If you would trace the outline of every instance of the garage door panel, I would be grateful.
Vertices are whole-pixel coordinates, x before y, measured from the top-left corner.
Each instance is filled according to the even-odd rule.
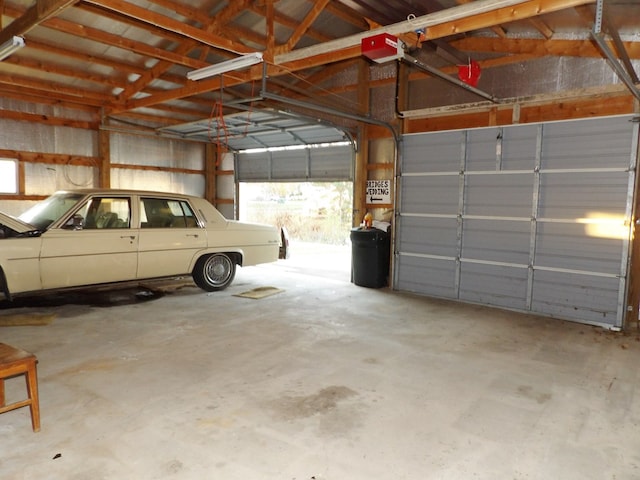
[[[315,148],[310,151],[310,178],[317,178],[343,180],[353,180],[353,173],[352,162],[345,156],[351,153],[348,149],[345,152],[345,147],[328,147],[326,148]]]
[[[398,262],[398,268],[404,272],[397,286],[401,290],[439,297],[450,298],[456,298],[455,278],[456,274],[456,262],[452,260],[429,258],[407,255],[400,255]]]
[[[629,140],[635,127],[628,116],[615,118],[582,120],[578,122],[561,122],[549,124],[545,127],[544,140],[542,152],[542,169],[583,168],[597,168],[605,166],[616,168],[626,168],[629,164],[634,146]]]
[[[405,213],[447,214],[452,215],[457,215],[459,208],[459,200],[458,187],[459,179],[457,175],[454,176],[447,175],[443,176],[411,176],[403,178],[402,183],[402,197],[403,209]]]
[[[459,171],[463,151],[461,145],[464,138],[464,132],[457,131],[455,132],[444,132],[439,135],[430,136],[418,135],[407,135],[403,137],[403,152],[402,169],[404,173],[445,172],[452,172]]]
[[[271,167],[272,171],[271,178],[275,180],[290,180],[303,179],[308,177],[307,165],[308,161],[300,162],[300,153],[293,151],[283,151],[272,154]]]
[[[413,254],[420,254],[451,257],[454,258],[457,256],[457,233],[458,223],[456,218],[436,218],[414,217],[401,217],[402,229],[402,235],[399,239],[398,247],[401,251]]]
[[[539,126],[535,125],[523,125],[521,126],[514,126],[503,129],[502,134],[501,153],[502,157],[501,162],[501,169],[506,171],[511,170],[533,170],[535,165],[538,137]]]
[[[532,310],[547,315],[589,323],[606,324],[615,324],[618,308],[617,300],[620,283],[618,278],[582,275],[573,273],[537,270],[534,274],[532,301]]]
[[[235,172],[237,181],[242,182],[317,181],[353,181],[353,163],[354,151],[351,145],[334,145],[323,147],[301,148],[285,150],[241,152],[237,154],[236,159]]]
[[[531,233],[531,226],[530,222],[499,220],[490,221],[469,219],[464,222],[462,248],[462,258],[469,259],[510,263],[525,265],[529,264],[529,240]]]
[[[588,230],[593,225],[575,223],[571,224],[555,223],[539,223],[537,228],[536,251],[536,265],[539,266],[577,270],[616,275],[620,273],[620,256],[624,246],[622,238],[605,238],[589,235]]]
[[[540,198],[539,217],[544,218],[569,219],[580,219],[601,214],[616,215],[624,217],[626,208],[627,190],[629,179],[629,174],[626,170],[617,172],[582,172],[543,174],[540,181]]]
[[[264,178],[270,178],[270,156],[268,152],[261,153],[256,153],[252,155],[250,160],[243,161],[239,160],[236,166],[236,176],[243,181],[263,181]]]
[[[532,210],[533,186],[533,173],[528,174],[492,175],[466,175],[465,206],[465,215],[471,215],[514,217],[530,217]]]
[[[499,265],[485,265],[467,262],[463,262],[461,266],[460,285],[460,291],[459,298],[466,301],[509,308],[526,309],[528,272],[526,268],[521,268]]]
[[[466,169],[474,171],[495,171],[497,162],[498,141],[501,136],[501,129],[497,128],[470,130],[467,137]]]

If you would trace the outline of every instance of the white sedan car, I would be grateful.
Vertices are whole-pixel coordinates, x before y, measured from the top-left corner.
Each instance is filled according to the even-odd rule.
[[[58,192],[34,206],[17,218],[0,213],[0,288],[8,299],[20,294],[118,282],[191,275],[198,286],[208,292],[227,288],[234,278],[236,265],[247,266],[271,262],[287,257],[288,240],[285,231],[271,226],[226,220],[206,199],[186,195],[141,191],[88,189]]]

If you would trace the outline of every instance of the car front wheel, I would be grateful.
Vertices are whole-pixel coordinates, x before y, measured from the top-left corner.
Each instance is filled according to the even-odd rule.
[[[197,262],[193,271],[193,278],[197,286],[206,291],[216,291],[225,289],[232,281],[235,275],[235,264],[228,254],[221,253],[217,253],[202,257]]]

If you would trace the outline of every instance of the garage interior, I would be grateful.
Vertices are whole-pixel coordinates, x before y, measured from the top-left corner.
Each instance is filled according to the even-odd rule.
[[[7,479],[48,478],[265,478],[269,479],[406,478],[639,478],[637,364],[640,359],[637,217],[638,191],[640,5],[634,0],[0,0],[0,210],[15,216],[57,190],[92,187],[185,193],[207,198],[229,219],[238,218],[240,182],[353,182],[353,228],[359,227],[366,213],[391,225],[390,269],[386,288],[365,288],[333,273],[318,274],[331,259],[299,257],[239,270],[233,284],[223,292],[204,293],[186,278],[154,285],[55,293],[0,302],[0,341],[33,352],[38,358],[42,431],[31,431],[28,408],[0,414],[0,474]],[[5,381],[8,402],[24,394],[23,378]],[[278,293],[258,300],[236,295],[266,286],[277,287]],[[211,74],[209,66],[228,65],[225,73]],[[371,192],[370,185],[388,185],[390,192]]]

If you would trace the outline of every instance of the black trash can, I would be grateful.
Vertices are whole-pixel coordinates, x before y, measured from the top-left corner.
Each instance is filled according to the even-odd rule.
[[[389,273],[390,251],[390,234],[380,229],[372,228],[368,229],[364,228],[355,228],[351,230],[350,238],[352,245],[352,282],[359,286],[375,288],[380,288],[387,285],[387,277]]]

